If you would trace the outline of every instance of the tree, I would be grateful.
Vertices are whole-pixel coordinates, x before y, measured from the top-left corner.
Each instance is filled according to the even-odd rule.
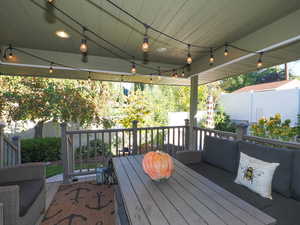
[[[234,76],[226,79],[222,81],[221,87],[226,91],[228,92],[232,92],[243,87],[256,84],[265,83],[283,80],[285,79],[285,73],[283,69],[279,69],[274,67],[270,68],[268,68],[261,71],[249,72],[251,73],[243,74],[238,76]]]
[[[138,90],[125,97],[125,100],[123,105],[121,106],[120,110],[120,114],[121,120],[120,118],[119,123],[123,125],[123,127],[128,128],[132,126],[132,121],[137,120],[138,121],[140,126],[145,126],[146,121],[147,121],[146,117],[149,116],[149,115],[151,111],[150,106],[148,102],[146,97],[142,91]]]
[[[100,82],[95,82],[91,83],[68,80],[59,80],[42,78],[26,77],[2,77],[1,82],[3,86],[0,93],[0,103],[1,115],[6,115],[7,121],[31,120],[37,124],[35,128],[35,137],[42,137],[43,123],[50,120],[58,122],[77,122],[81,124],[89,124],[93,121],[99,121],[100,114],[107,104],[103,104],[107,100],[109,95],[106,91],[107,88]]]

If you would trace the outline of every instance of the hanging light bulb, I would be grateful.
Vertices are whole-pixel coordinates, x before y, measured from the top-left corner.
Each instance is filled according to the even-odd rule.
[[[148,52],[149,50],[149,45],[148,30],[149,26],[147,25],[145,25],[145,31],[142,47],[142,51],[144,52]]]
[[[153,79],[151,74],[150,81],[150,83],[153,84]]]
[[[53,0],[48,0],[48,3],[53,3],[55,1]]]
[[[257,62],[257,67],[258,69],[262,67],[263,65],[262,59],[263,53],[264,52],[261,52],[259,58]]]
[[[12,45],[10,43],[9,46],[7,50],[9,51],[8,55],[8,59],[11,60],[13,59]],[[5,57],[4,55],[5,59],[7,57],[6,52],[5,50]]]
[[[82,39],[81,42],[80,48],[80,52],[84,54],[85,53],[87,53],[88,49],[87,44],[87,40],[86,39]]]
[[[83,37],[81,41],[80,48],[80,52],[84,54],[87,53],[88,50],[87,41],[85,37],[85,34],[86,28],[83,27],[83,33],[82,35]]]
[[[88,81],[90,84],[91,80],[91,72],[87,72],[89,73],[88,77]]]
[[[135,62],[134,61],[132,62],[131,73],[134,74],[137,72]]]
[[[52,74],[53,72],[53,63],[51,62],[49,69],[49,73]]]
[[[214,62],[215,61],[213,53],[213,49],[211,47],[210,51],[210,55],[209,62],[211,66]]]
[[[191,64],[192,63],[192,59],[190,51],[190,44],[188,44],[188,50],[187,59],[186,60],[187,64]]]
[[[225,57],[229,55],[228,48],[228,44],[226,42],[225,46],[224,55]]]
[[[185,75],[185,73],[184,68],[183,68],[181,76],[184,77]]]

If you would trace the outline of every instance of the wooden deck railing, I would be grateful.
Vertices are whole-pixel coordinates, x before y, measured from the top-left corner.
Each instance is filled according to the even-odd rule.
[[[241,140],[253,143],[271,146],[277,148],[299,149],[300,151],[300,143],[296,142],[289,142],[272,139],[265,138],[254,136],[246,135],[246,131],[247,127],[243,126],[239,127],[238,125],[236,133],[220,131],[211,129],[197,127],[193,127],[197,135],[196,136],[196,142],[197,150],[203,150],[204,146],[204,141],[206,136],[211,136],[224,139],[233,140]]]
[[[147,153],[145,152],[159,150],[173,154],[177,151],[183,151],[188,145],[188,126],[175,126],[153,127],[137,128],[137,122],[133,122],[132,127],[133,128],[117,129],[85,130],[69,131],[66,124],[62,124],[62,148],[64,168],[64,175],[65,181],[74,176],[90,174],[95,172],[95,168],[101,164],[105,164],[106,156],[111,155],[116,157],[125,155]]]
[[[110,154],[116,157],[133,154],[142,154],[151,151],[158,150],[166,152],[172,155],[179,151],[191,150],[191,146],[197,146],[193,150],[202,151],[204,147],[205,137],[210,136],[230,140],[242,140],[250,142],[264,144],[270,146],[287,148],[300,149],[300,143],[293,143],[250,136],[246,135],[247,127],[242,125],[237,127],[236,133],[220,131],[217,130],[195,127],[191,131],[188,120],[184,126],[175,126],[153,127],[138,128],[136,122],[133,121],[132,128],[120,129],[90,130],[85,130],[69,131],[66,124],[62,124],[62,152],[64,167],[64,182],[67,183],[71,177],[95,173],[95,168],[100,164],[104,164],[108,154]],[[193,145],[189,145],[191,140]]]
[[[4,124],[0,124],[0,168],[9,167],[17,165],[21,163],[21,154],[20,139],[17,137],[16,137],[11,140],[7,137],[6,137],[4,133],[4,129],[5,125]]]

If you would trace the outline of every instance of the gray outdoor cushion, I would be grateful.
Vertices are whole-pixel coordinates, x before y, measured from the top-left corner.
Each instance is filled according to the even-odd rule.
[[[237,160],[238,149],[238,145],[236,141],[231,141],[213,137],[207,136],[206,135],[205,139],[203,155],[203,159],[204,161],[209,163],[220,168],[222,168],[232,173],[236,173],[238,163]]]
[[[257,208],[263,211],[267,214],[276,219],[277,221],[276,225],[298,225],[300,220],[300,202],[295,200],[291,198],[287,198],[280,194],[273,192],[272,194],[273,200],[263,198],[257,194],[242,186],[234,183],[234,175],[226,171],[213,166],[203,162],[202,163],[189,165],[189,167],[193,169],[210,180],[222,187],[228,191],[242,199]]]
[[[291,197],[291,188],[293,161],[293,157],[294,155],[292,150],[275,148],[270,147],[261,145],[244,142],[239,142],[239,151],[244,153],[250,156],[267,162],[276,163],[280,163],[279,167],[276,170],[273,178],[272,187],[273,190],[287,197]]]
[[[292,192],[292,197],[298,200],[300,200],[300,150],[295,150],[294,153],[293,171],[292,184],[292,188],[291,186]]]
[[[38,196],[43,189],[44,187],[44,182],[42,179],[38,179],[36,180],[32,180],[16,182],[2,183],[0,185],[1,186],[17,185],[19,186],[20,194],[20,217],[24,216],[27,212]]]
[[[251,191],[245,187],[234,183],[235,175],[231,173],[204,162],[197,164],[189,165],[189,167],[193,169],[213,182],[242,199],[243,199],[253,205],[257,208],[262,210],[263,209],[272,205],[272,200],[267,199],[260,196],[254,192]]]

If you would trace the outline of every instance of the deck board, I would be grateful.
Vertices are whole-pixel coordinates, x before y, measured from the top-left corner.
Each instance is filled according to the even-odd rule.
[[[113,159],[115,169],[128,218],[132,225],[148,224],[155,225],[159,224],[164,225],[247,225],[276,225],[276,220],[235,196],[174,159],[175,171],[171,178],[165,182],[153,182],[144,172],[142,166],[142,154],[135,156],[119,157]]]

